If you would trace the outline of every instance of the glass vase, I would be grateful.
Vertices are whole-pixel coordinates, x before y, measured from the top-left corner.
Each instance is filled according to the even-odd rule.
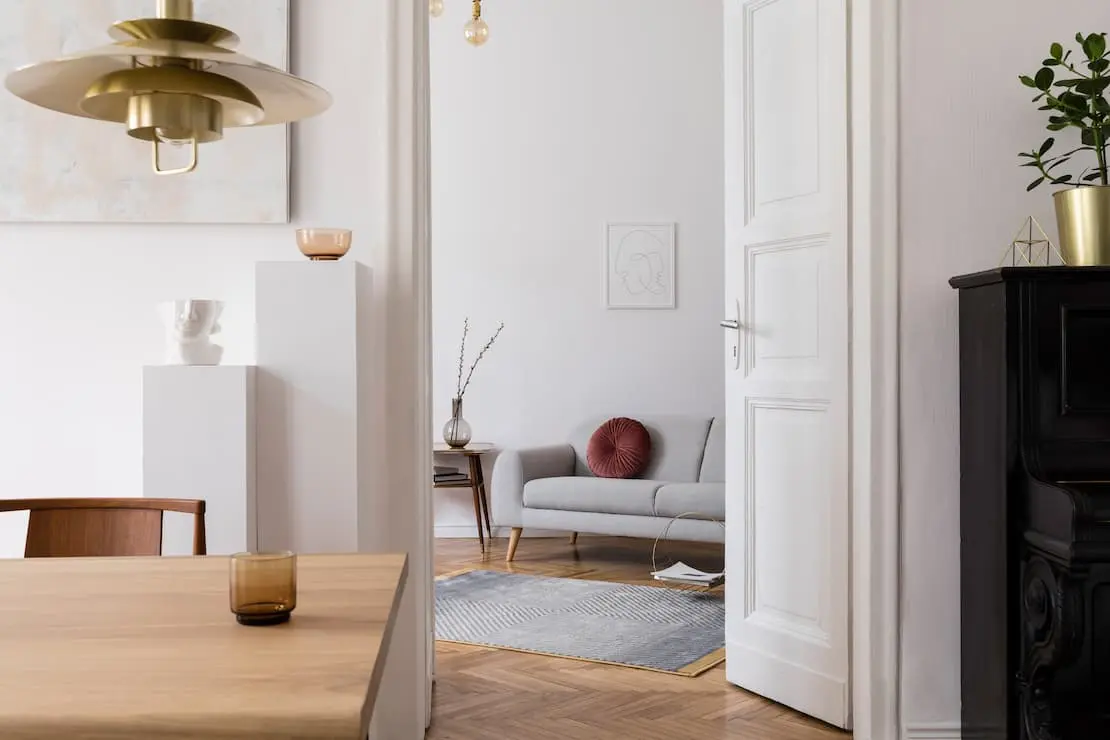
[[[451,405],[452,410],[451,417],[443,427],[443,439],[450,448],[465,448],[471,440],[472,434],[470,424],[462,417],[462,398],[453,398]]]

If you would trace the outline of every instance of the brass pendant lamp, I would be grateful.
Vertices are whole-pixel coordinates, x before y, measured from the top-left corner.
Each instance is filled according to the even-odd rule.
[[[20,68],[7,75],[6,87],[17,96],[36,105],[70,115],[125,124],[131,137],[151,142],[154,172],[164,175],[192,172],[197,166],[199,144],[220,140],[226,127],[284,124],[320,114],[332,104],[329,93],[315,84],[233,51],[240,39],[228,29],[193,20],[193,0],[157,0],[157,17],[118,22],[109,29],[109,35],[116,43]],[[161,146],[167,144],[191,147],[190,161],[184,167],[162,168]]]

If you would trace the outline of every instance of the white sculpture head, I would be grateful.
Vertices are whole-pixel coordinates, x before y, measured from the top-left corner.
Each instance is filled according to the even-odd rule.
[[[210,342],[210,337],[220,331],[219,320],[224,304],[214,300],[187,299],[165,302],[159,305],[159,311],[167,331],[167,364],[184,365],[218,365],[222,354],[222,348]]]

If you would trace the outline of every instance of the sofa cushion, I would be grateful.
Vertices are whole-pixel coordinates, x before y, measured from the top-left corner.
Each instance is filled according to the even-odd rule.
[[[655,512],[658,517],[674,517],[689,513],[689,518],[725,521],[725,483],[673,483],[661,486],[655,494]]]
[[[699,482],[724,482],[725,478],[725,418],[716,416],[712,421],[709,431],[699,476]]]
[[[596,476],[604,478],[633,478],[639,475],[649,462],[651,453],[651,440],[649,432],[640,422],[624,417],[617,417],[602,424],[590,438],[587,448],[587,462],[590,469]]]
[[[523,505],[528,508],[648,516],[653,516],[655,494],[662,484],[658,481],[634,479],[611,479],[575,476],[536,479],[525,484],[523,491]]]
[[[638,420],[647,428],[651,437],[652,449],[651,461],[640,477],[645,479],[672,482],[696,482],[698,478],[711,420],[707,417],[677,416],[636,416]],[[589,438],[605,418],[596,418],[587,421],[575,429],[568,440],[575,449],[576,461],[576,476],[592,476],[586,458]]]

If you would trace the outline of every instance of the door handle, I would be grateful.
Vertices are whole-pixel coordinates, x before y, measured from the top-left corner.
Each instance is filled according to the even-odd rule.
[[[735,330],[739,331],[743,328],[738,320],[731,319],[727,319],[719,322],[720,326],[723,328]]]

